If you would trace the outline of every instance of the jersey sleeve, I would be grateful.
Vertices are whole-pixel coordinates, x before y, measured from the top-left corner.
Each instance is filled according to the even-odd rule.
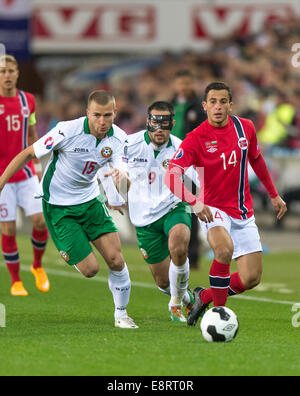
[[[126,146],[127,148],[127,143],[125,139],[124,138],[124,142],[120,142],[113,155],[111,161],[112,167],[117,169],[123,172],[127,172],[128,171],[127,162],[127,151]]]
[[[189,134],[186,138],[181,144],[179,148],[170,162],[170,169],[174,166],[181,168],[183,172],[192,166],[198,166],[199,164],[199,156],[196,151],[197,146],[197,142],[195,141],[195,137],[191,134]]]
[[[261,152],[257,139],[256,131],[254,125],[252,121],[249,121],[250,139],[249,145],[249,149],[248,154],[250,159],[256,159],[260,156]]]
[[[41,158],[46,155],[50,152],[56,149],[59,149],[66,138],[66,136],[61,127],[61,123],[58,123],[56,127],[54,128],[41,138],[34,143],[33,146],[36,158]]]

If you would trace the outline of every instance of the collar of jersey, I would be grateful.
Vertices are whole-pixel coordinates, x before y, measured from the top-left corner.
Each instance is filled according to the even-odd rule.
[[[91,134],[90,129],[88,123],[88,117],[86,117],[84,121],[84,133],[87,134]],[[111,137],[114,134],[113,127],[111,127],[107,134],[107,136]],[[101,143],[101,139],[97,139],[97,142]]]
[[[149,136],[149,132],[147,130],[144,134],[144,138],[147,144],[149,145],[151,142],[151,140]],[[167,147],[167,148],[172,146],[172,143],[171,138],[170,138],[168,143],[166,147]]]

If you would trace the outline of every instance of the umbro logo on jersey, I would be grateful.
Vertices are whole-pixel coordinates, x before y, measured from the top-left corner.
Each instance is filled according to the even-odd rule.
[[[211,142],[206,142],[205,145],[207,152],[213,153],[217,151],[218,150],[217,141],[209,141]]]
[[[88,153],[89,151],[89,149],[85,148],[74,148],[74,152],[81,153]]]

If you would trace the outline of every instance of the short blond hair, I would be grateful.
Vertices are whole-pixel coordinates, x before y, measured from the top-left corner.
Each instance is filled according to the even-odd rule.
[[[6,63],[10,63],[14,64],[18,69],[18,63],[15,57],[11,55],[4,55],[0,56],[0,67],[5,67],[6,65]]]
[[[116,107],[116,101],[114,96],[110,92],[103,90],[96,90],[91,93],[88,98],[88,107],[89,107],[91,102],[95,102],[100,105],[106,105],[111,102],[113,103],[114,107]]]

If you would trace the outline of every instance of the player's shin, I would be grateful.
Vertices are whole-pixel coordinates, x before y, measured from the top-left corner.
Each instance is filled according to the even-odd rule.
[[[127,306],[129,302],[131,286],[131,283],[128,269],[126,263],[124,267],[121,271],[115,271],[109,270],[108,283],[113,296],[114,303],[115,307],[115,319],[120,318],[127,315]]]
[[[184,265],[180,266],[176,266],[171,259],[169,271],[170,289],[171,295],[170,306],[181,305],[184,297],[187,291],[190,271],[189,266],[189,260],[187,259]]]
[[[49,237],[47,229],[43,230],[38,230],[34,228],[33,227],[32,234],[32,243],[34,256],[34,260],[33,265],[34,269],[39,268],[42,266],[42,258],[45,252],[46,247],[47,243]]]
[[[3,256],[10,274],[12,283],[13,285],[15,282],[19,282],[21,281],[19,273],[20,271],[20,267],[19,254],[17,245],[16,238],[15,236],[10,236],[3,234],[2,235],[1,240],[2,250]]]
[[[212,294],[213,302],[214,306],[225,306],[227,300],[230,281],[230,264],[224,264],[214,260],[211,268],[209,276]]]

